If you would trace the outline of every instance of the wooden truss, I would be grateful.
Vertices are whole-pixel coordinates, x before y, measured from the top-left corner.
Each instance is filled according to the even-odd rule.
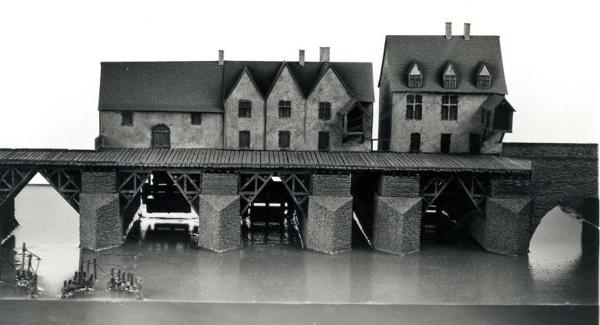
[[[122,210],[125,211],[134,200],[140,193],[144,184],[150,179],[151,172],[147,171],[133,171],[129,172],[118,172],[118,191],[121,197],[126,200]]]
[[[485,200],[489,195],[489,186],[486,186],[484,181],[475,175],[433,175],[424,185],[421,190],[421,196],[424,202],[424,210],[429,209],[444,192],[451,183],[458,184],[467,196],[474,207],[481,216],[484,216],[483,207]]]
[[[199,196],[201,193],[202,173],[198,172],[167,172],[167,173],[177,188],[194,210],[199,215]]]
[[[33,169],[27,168],[17,168],[10,167],[6,168],[0,168],[0,208],[7,200],[14,198],[31,179],[37,171]]]
[[[73,169],[55,168],[57,169],[43,169],[39,171],[40,173],[53,188],[78,212],[80,208],[79,198],[81,191],[81,170]]]
[[[279,177],[283,185],[292,199],[302,216],[306,218],[306,212],[303,204],[308,200],[308,196],[310,195],[309,174],[286,173],[272,172],[270,173],[239,174],[241,178],[239,192],[240,197],[245,201],[245,205],[242,208],[241,213],[242,215],[249,209],[256,198],[264,189],[268,183],[273,181],[273,177]]]

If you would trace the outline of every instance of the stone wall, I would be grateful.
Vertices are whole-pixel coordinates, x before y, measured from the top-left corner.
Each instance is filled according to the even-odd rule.
[[[373,244],[375,249],[380,251],[402,255],[417,252],[420,248],[420,239],[422,208],[422,200],[419,196],[420,176],[399,176],[381,175],[379,179],[377,194],[375,194],[375,204],[373,226]]]
[[[102,136],[102,144],[104,148],[151,148],[151,129],[156,125],[163,124],[170,128],[171,148],[223,148],[223,113],[202,113],[202,122],[199,126],[191,124],[191,112],[133,112],[133,126],[121,126],[121,113],[112,111],[100,111],[99,115],[100,123],[100,136]]]
[[[554,207],[559,204],[576,208],[583,203],[584,198],[598,198],[598,144],[529,143],[504,143],[502,156],[531,159],[533,164],[531,179],[532,184],[531,188],[533,197],[533,218],[531,231],[533,232],[543,216]]]
[[[347,175],[313,175],[312,184],[312,193],[309,197],[308,210],[308,214],[303,222],[303,230],[306,246],[306,248],[325,253],[335,253],[339,251],[351,248],[352,236],[352,197],[350,191],[351,177],[348,173]]]
[[[120,199],[116,189],[116,171],[86,171],[82,172],[82,191],[80,195],[80,247],[95,250],[113,247],[121,245],[123,241],[123,222],[120,213]]]
[[[225,148],[230,149],[239,149],[239,131],[250,131],[250,149],[260,150],[265,149],[264,142],[264,123],[265,101],[248,74],[244,72],[236,86],[229,95],[224,103],[225,111],[224,115],[226,136],[225,137]],[[239,117],[239,104],[240,100],[246,100],[251,102],[251,117]]]

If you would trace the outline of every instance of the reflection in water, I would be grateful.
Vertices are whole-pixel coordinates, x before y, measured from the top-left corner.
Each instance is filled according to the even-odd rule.
[[[558,209],[554,209],[542,222],[535,233],[528,256],[510,257],[485,252],[471,240],[450,244],[426,243],[419,253],[402,257],[361,248],[330,255],[300,250],[292,235],[285,233],[285,224],[269,225],[270,233],[261,233],[259,225],[244,236],[249,240],[243,249],[217,254],[196,248],[191,239],[188,229],[148,231],[143,240],[139,234],[131,236],[122,247],[99,252],[79,251],[78,247],[78,215],[51,187],[28,186],[16,199],[17,217],[21,225],[14,233],[15,239],[7,241],[2,252],[10,252],[25,240],[31,250],[42,257],[39,271],[43,297],[57,297],[65,279],[71,278],[80,260],[97,258],[99,267],[97,288],[95,292],[80,297],[136,299],[126,294],[117,296],[104,290],[112,267],[120,268],[125,272],[133,272],[144,279],[144,296],[148,299],[169,299],[203,301],[285,302],[328,302],[424,304],[437,303],[482,304],[537,304],[554,303],[597,304],[597,255],[587,253],[581,246],[582,237],[591,234],[597,237],[597,230]],[[4,297],[24,296],[7,285],[0,285],[0,295]],[[3,265],[2,278],[11,270]]]

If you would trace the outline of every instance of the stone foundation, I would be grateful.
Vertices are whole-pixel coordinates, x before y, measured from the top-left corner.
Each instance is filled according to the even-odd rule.
[[[199,197],[198,209],[199,217],[199,237],[198,246],[216,252],[222,252],[239,248],[241,244],[240,239],[241,234],[240,213],[240,199],[238,193],[238,174],[218,174],[204,173],[202,180],[202,193]]]
[[[413,253],[419,251],[420,247],[420,239],[422,208],[422,200],[419,196],[420,178],[417,176],[392,176],[380,175],[379,185],[375,199],[375,206],[373,226],[373,244],[375,249],[381,251],[389,253],[403,255]]]
[[[82,192],[80,196],[80,246],[87,249],[98,250],[118,246],[123,243],[123,225],[120,213],[120,204],[119,195],[116,191],[116,171],[102,172],[90,172],[84,171],[82,174]]]
[[[488,251],[508,255],[520,255],[527,254],[530,240],[530,231],[532,212],[532,200],[527,197],[505,197],[499,198],[491,197],[486,200],[485,218],[478,216],[474,216],[471,222],[471,233],[473,237],[482,247]]]
[[[334,253],[351,248],[352,234],[352,197],[350,193],[351,181],[351,175],[313,175],[312,180],[312,191],[313,195],[309,196],[308,211],[308,215],[305,217],[303,230],[305,243],[305,248],[325,253]]]

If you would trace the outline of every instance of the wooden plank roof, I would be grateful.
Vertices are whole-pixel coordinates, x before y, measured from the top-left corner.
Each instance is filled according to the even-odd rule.
[[[350,171],[386,171],[391,172],[414,171],[462,172],[527,173],[531,171],[531,160],[488,155],[407,153],[385,152],[326,152],[304,151],[253,151],[210,149],[125,149],[105,149],[100,151],[86,150],[36,149],[0,149],[0,167],[20,165],[27,166],[109,167],[150,168],[247,169],[308,169]]]

